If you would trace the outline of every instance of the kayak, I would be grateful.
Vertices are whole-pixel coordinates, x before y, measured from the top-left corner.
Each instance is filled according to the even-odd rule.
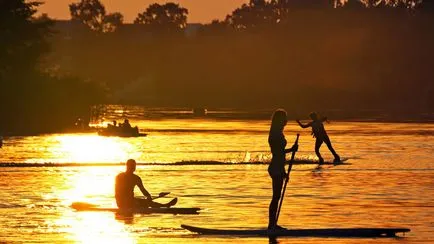
[[[185,208],[172,207],[168,208],[137,208],[133,210],[132,213],[141,214],[150,214],[154,213],[167,214],[199,214],[199,212],[200,208]],[[121,213],[126,211],[119,210],[118,208],[113,208],[99,207],[96,205],[88,203],[80,202],[76,202],[72,203],[71,207],[77,211],[104,212],[114,212]]]
[[[281,236],[304,237],[395,237],[397,233],[403,233],[408,232],[411,230],[407,228],[335,228],[313,229],[286,229],[272,230],[270,231],[266,229],[216,229],[204,228],[196,227],[188,225],[181,225],[181,227],[192,232],[204,235],[218,235],[241,236]]]

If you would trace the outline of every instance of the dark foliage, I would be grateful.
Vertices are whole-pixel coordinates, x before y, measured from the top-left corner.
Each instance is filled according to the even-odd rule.
[[[123,20],[123,15],[117,12],[109,14],[107,14],[104,5],[98,0],[82,0],[77,3],[73,3],[69,5],[72,20],[75,20],[81,22],[87,26],[92,30],[98,32],[113,32],[122,24]]]
[[[91,104],[99,101],[104,96],[97,85],[70,78],[60,78],[40,71],[41,60],[49,50],[49,38],[54,34],[50,29],[52,22],[45,16],[34,18],[35,8],[41,3],[35,2],[28,2],[24,0],[0,0],[0,42],[0,113],[3,117],[0,121],[0,134],[29,134],[58,131],[73,123],[77,116],[85,117],[90,113],[86,111]]]

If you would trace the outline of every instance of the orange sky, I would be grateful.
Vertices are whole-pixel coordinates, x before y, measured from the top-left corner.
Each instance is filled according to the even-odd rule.
[[[201,22],[204,23],[210,22],[214,19],[224,19],[226,15],[230,13],[244,2],[248,2],[248,0],[172,0],[168,1],[160,0],[100,0],[105,6],[108,13],[113,12],[121,12],[124,16],[125,22],[132,22],[136,17],[139,12],[143,12],[150,4],[155,3],[175,2],[188,9],[189,11],[189,15],[188,22],[193,23]],[[41,0],[46,3],[38,8],[41,13],[47,13],[51,18],[60,19],[69,19],[70,17],[68,5],[73,2],[77,2],[80,0]]]

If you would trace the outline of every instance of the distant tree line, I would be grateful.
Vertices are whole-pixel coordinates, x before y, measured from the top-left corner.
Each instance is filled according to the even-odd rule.
[[[377,10],[404,9],[408,11],[434,11],[434,1],[424,0],[250,0],[249,2],[236,9],[230,14],[223,21],[217,20],[212,21],[211,25],[214,26],[218,24],[230,26],[236,29],[244,29],[267,25],[273,25],[285,22],[292,12],[302,9],[323,9],[353,9],[351,10],[373,9]],[[144,12],[138,14],[134,22],[136,24],[143,24],[148,26],[155,31],[178,31],[185,28],[187,24],[188,10],[175,3],[169,2],[164,4],[155,3],[148,6]],[[98,0],[81,0],[80,2],[69,4],[72,20],[77,20],[88,26],[92,30],[99,32],[114,32],[119,26],[123,24],[123,15],[118,12],[107,15],[104,5]]]
[[[193,28],[188,23],[188,10],[176,3],[152,4],[139,11],[133,24],[125,24],[121,13],[108,13],[99,0],[82,0],[70,5],[72,26],[54,30],[55,23],[46,16],[34,17],[39,3],[22,0],[0,0],[0,112],[2,116],[0,131],[42,132],[62,129],[79,117],[87,117],[89,105],[103,102],[120,103],[137,103],[150,106],[233,107],[284,107],[292,111],[302,113],[312,110],[341,109],[349,113],[358,109],[382,109],[403,113],[413,113],[421,111],[433,111],[434,105],[433,93],[434,19],[434,1],[410,0],[363,0],[332,1],[328,0],[252,0],[236,9],[224,19],[197,26],[193,35],[185,35]]]
[[[117,12],[111,14],[107,14],[104,5],[98,0],[82,0],[79,2],[70,4],[69,6],[72,20],[78,21],[84,24],[96,32],[114,32],[123,22],[123,15]],[[134,21],[135,24],[143,24],[149,26],[152,30],[157,31],[171,32],[180,30],[186,27],[188,11],[186,8],[181,7],[177,4],[169,2],[161,5],[157,3],[152,4],[143,12],[138,14],[137,18]]]
[[[434,75],[429,71],[433,65],[434,41],[433,1],[411,0],[363,0],[334,1],[330,0],[252,0],[233,11],[223,20],[215,20],[198,28],[194,36],[186,37],[188,10],[175,3],[152,4],[139,14],[133,24],[123,24],[106,34],[78,34],[67,40],[59,38],[54,40],[57,55],[71,57],[63,70],[84,77],[103,82],[111,89],[112,102],[139,103],[151,106],[190,106],[269,107],[282,106],[303,112],[316,109],[381,109],[392,110],[398,113],[410,113],[418,111],[432,111],[434,104],[432,96]],[[104,8],[97,0],[83,0],[71,5],[71,10],[85,2]],[[80,18],[71,11],[72,19],[79,19],[93,30],[94,24],[86,24],[89,17]],[[96,13],[106,13],[99,9]]]

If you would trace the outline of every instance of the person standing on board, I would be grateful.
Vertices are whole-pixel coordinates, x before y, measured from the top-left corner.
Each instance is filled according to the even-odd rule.
[[[148,191],[144,187],[141,179],[138,175],[134,174],[136,167],[136,161],[133,159],[129,159],[126,163],[126,171],[118,174],[116,177],[115,186],[115,196],[117,205],[120,210],[132,210],[136,207],[156,207],[154,208],[163,207],[171,207],[177,203],[177,198],[175,198],[167,204],[162,204],[152,201],[152,197]],[[138,186],[143,195],[147,198],[146,199],[136,198],[134,196],[134,190],[135,186]]]
[[[312,128],[312,135],[315,139],[316,137],[315,148],[315,152],[319,160],[319,164],[325,163],[324,162],[324,160],[321,155],[319,150],[322,144],[322,143],[326,143],[327,146],[334,157],[334,162],[340,162],[340,158],[333,148],[330,140],[324,127],[323,122],[328,120],[327,119],[326,117],[319,119],[317,113],[313,112],[309,115],[312,120],[312,121],[306,124],[302,123],[298,120],[295,121],[303,128],[313,127]]]
[[[277,225],[276,218],[279,201],[281,197],[281,193],[284,181],[289,175],[286,174],[284,164],[285,166],[286,156],[285,158],[286,153],[293,152],[298,150],[298,145],[294,145],[290,148],[285,150],[287,142],[283,133],[285,127],[287,123],[287,114],[285,110],[281,109],[277,109],[272,116],[271,123],[268,140],[269,145],[271,150],[272,156],[271,162],[268,168],[268,172],[272,180],[272,188],[273,192],[272,199],[269,206],[269,222],[268,229],[274,229],[283,228]]]

